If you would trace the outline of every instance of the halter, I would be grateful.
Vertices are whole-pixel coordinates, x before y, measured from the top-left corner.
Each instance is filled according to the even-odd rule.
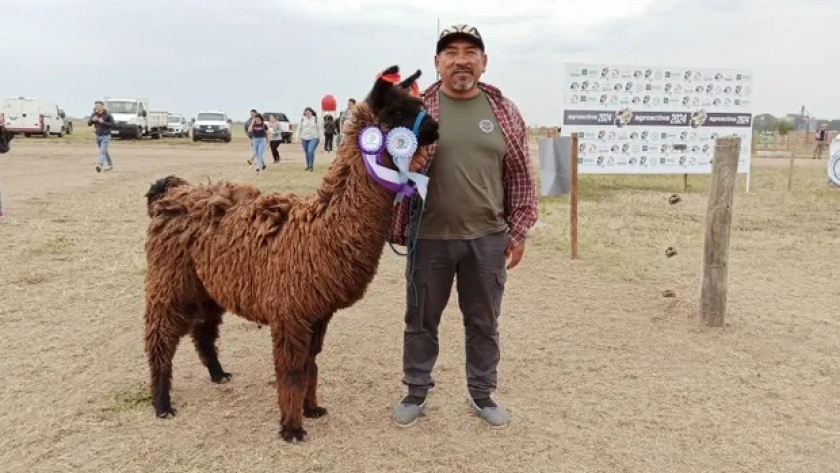
[[[425,202],[429,177],[410,171],[410,162],[418,148],[419,128],[427,112],[421,111],[417,116],[411,129],[404,127],[398,127],[390,130],[386,136],[376,125],[366,126],[358,135],[358,143],[362,153],[368,174],[379,184],[386,189],[395,193],[395,204],[404,197],[413,195],[415,189]],[[382,165],[382,151],[387,150],[392,157],[397,170],[390,169]]]

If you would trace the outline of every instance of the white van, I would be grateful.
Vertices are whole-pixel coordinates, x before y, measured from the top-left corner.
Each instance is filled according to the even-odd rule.
[[[15,135],[22,134],[27,137],[38,135],[44,136],[55,135],[61,137],[72,131],[70,124],[65,121],[65,113],[55,103],[40,99],[23,97],[0,98],[0,119],[4,124],[7,130]]]

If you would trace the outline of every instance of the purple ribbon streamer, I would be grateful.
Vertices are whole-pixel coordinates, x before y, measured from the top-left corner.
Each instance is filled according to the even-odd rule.
[[[373,157],[373,155],[363,153],[363,158],[369,176],[370,176],[380,185],[386,189],[397,194],[401,194],[404,196],[411,196],[415,189],[410,185],[408,183],[394,182],[382,176],[380,176],[376,169],[365,156]],[[377,167],[382,165],[378,163],[382,153],[376,155]]]

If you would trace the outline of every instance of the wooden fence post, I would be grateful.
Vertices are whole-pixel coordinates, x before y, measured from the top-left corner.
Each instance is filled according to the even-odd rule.
[[[728,282],[728,256],[730,241],[732,208],[741,144],[740,137],[729,136],[716,139],[706,222],[703,277],[700,307],[702,325],[709,327],[723,327],[725,318]]]
[[[570,236],[571,258],[576,259],[578,255],[578,170],[579,140],[578,133],[572,133],[571,137],[570,176]]]

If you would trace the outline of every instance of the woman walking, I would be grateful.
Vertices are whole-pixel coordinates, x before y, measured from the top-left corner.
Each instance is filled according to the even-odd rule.
[[[315,154],[322,132],[320,123],[314,110],[310,107],[306,107],[304,111],[304,115],[301,119],[299,137],[306,156],[306,170],[310,172],[314,170],[314,162]]]
[[[273,162],[276,164],[280,162],[280,156],[278,148],[282,141],[282,131],[280,127],[280,123],[275,115],[270,115],[268,125],[270,136],[270,148],[273,158]]]
[[[248,127],[248,131],[252,138],[255,158],[256,172],[259,172],[266,169],[266,167],[263,156],[266,146],[268,135],[268,128],[261,114],[257,113],[252,119]]]

